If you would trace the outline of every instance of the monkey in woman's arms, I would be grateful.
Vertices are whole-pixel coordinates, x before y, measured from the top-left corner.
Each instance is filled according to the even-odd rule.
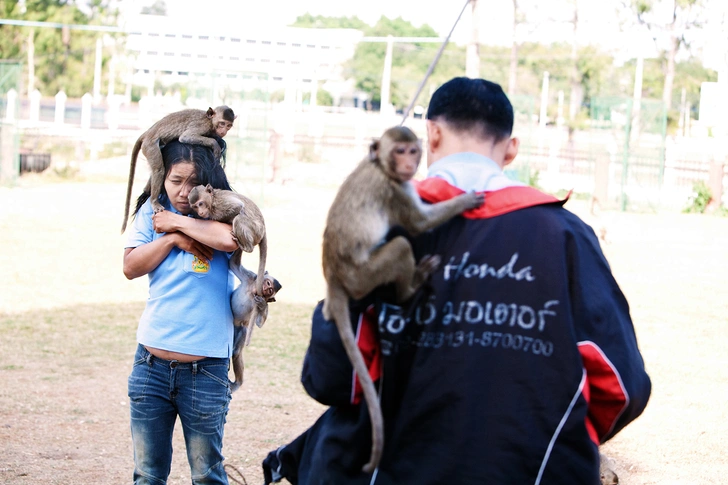
[[[199,217],[232,224],[232,235],[240,248],[234,252],[230,260],[229,267],[242,283],[231,296],[231,304],[234,316],[235,334],[233,356],[233,366],[236,379],[232,385],[234,391],[239,388],[243,380],[243,364],[242,353],[243,347],[249,343],[254,323],[260,328],[268,317],[268,303],[275,301],[275,295],[281,288],[280,283],[265,271],[267,255],[267,238],[264,218],[258,206],[248,197],[230,190],[215,189],[210,186],[199,185],[192,189],[188,197],[191,208]],[[259,264],[257,274],[244,268],[240,263],[242,251],[251,252],[257,244],[259,251]]]

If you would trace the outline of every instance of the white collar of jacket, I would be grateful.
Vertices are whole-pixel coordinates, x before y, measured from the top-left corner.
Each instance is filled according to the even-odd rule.
[[[492,191],[515,186],[524,186],[525,184],[507,177],[499,165],[491,159],[473,152],[462,152],[446,156],[432,164],[429,168],[427,178],[434,177],[442,178],[450,184],[466,192],[477,191]]]

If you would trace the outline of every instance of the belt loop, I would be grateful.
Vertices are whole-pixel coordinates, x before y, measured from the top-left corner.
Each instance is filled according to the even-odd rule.
[[[196,375],[197,373],[198,365],[197,361],[194,361],[192,364],[192,371],[193,375]]]
[[[148,366],[152,367],[154,357],[151,353],[147,351],[147,355],[145,359],[146,362]]]

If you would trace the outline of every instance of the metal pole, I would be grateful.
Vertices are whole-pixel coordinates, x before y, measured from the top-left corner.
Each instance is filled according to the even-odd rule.
[[[470,2],[470,0],[466,0],[466,1],[458,17],[452,27],[449,33],[441,45],[435,57],[431,63],[411,102],[405,111],[400,126],[403,125],[417,100],[425,84],[435,67],[451,36],[463,13]]]

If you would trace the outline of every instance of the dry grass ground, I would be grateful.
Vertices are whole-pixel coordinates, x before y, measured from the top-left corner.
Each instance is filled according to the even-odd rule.
[[[0,484],[117,484],[130,482],[132,466],[126,381],[135,347],[135,328],[145,300],[146,278],[128,282],[121,273],[123,238],[119,233],[125,187],[121,181],[50,183],[42,178],[23,179],[18,187],[0,189],[0,246],[5,254],[0,306]],[[630,303],[638,337],[655,390],[644,414],[602,449],[612,458],[622,484],[723,484],[728,480],[728,459],[725,454],[728,431],[728,358],[725,351],[728,328],[728,218],[675,214],[650,215],[606,213],[601,216],[608,229],[604,250]],[[307,397],[299,384],[300,363],[309,335],[308,320],[315,302],[324,295],[319,250],[324,218],[335,187],[309,187],[293,184],[266,187],[264,210],[269,228],[269,271],[285,285],[265,327],[257,330],[247,351],[245,387],[233,396],[226,429],[225,452],[228,462],[243,471],[249,484],[262,483],[260,463],[267,452],[297,436],[321,414],[322,407]],[[170,484],[190,483],[179,431]],[[578,213],[583,208],[574,200],[566,207]]]

